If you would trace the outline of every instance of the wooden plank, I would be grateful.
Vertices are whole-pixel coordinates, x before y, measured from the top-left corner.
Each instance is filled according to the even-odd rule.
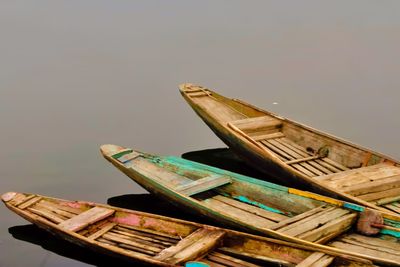
[[[128,163],[127,162],[132,160],[140,156],[141,156],[141,154],[135,151],[130,152],[132,153],[125,154],[120,157],[117,158],[118,161],[124,164],[124,163]]]
[[[327,255],[325,255],[316,262],[312,265],[310,266],[313,267],[326,267],[330,265],[333,261],[335,258],[335,257]]]
[[[117,235],[116,235],[109,232],[107,233],[106,233],[101,237],[118,243],[120,243],[125,244],[130,246],[142,249],[145,251],[147,251],[155,253],[158,253],[163,250],[162,249],[157,247],[148,245],[143,243],[132,240],[129,240]]]
[[[204,228],[200,228],[190,234],[180,241],[174,246],[172,246],[163,250],[157,255],[154,258],[155,260],[164,261],[169,258],[173,256],[180,251],[189,246],[193,243],[201,239],[208,231],[208,230]]]
[[[335,161],[334,161],[327,157],[321,159],[325,162],[328,163],[336,168],[340,169],[342,171],[348,170],[350,169],[341,164]]]
[[[114,233],[115,233],[129,237],[146,241],[158,244],[164,246],[170,246],[175,244],[176,243],[167,242],[157,239],[150,237],[145,236],[138,234],[137,234],[130,232],[114,229],[110,231]]]
[[[76,232],[84,228],[90,224],[94,223],[103,219],[113,214],[114,210],[109,209],[100,207],[94,207],[74,217],[59,224],[59,227],[64,230]]]
[[[27,201],[36,197],[36,195],[30,195],[26,196],[23,194],[17,194],[11,202],[10,200],[10,204],[13,204],[14,206],[18,206]]]
[[[265,210],[261,208],[244,203],[224,196],[218,195],[219,196],[214,196],[213,198],[219,201],[223,202],[227,204],[243,210],[246,211],[250,212],[254,214],[273,221],[278,222],[288,219],[289,217],[284,215],[269,211]]]
[[[347,243],[340,241],[335,241],[330,244],[330,246],[331,246],[351,252],[354,252],[366,255],[368,255],[372,257],[383,259],[390,259],[391,261],[400,262],[400,256],[395,255],[391,253],[383,252],[375,250],[377,249],[371,248],[367,248],[363,246],[356,245]]]
[[[282,221],[278,223],[271,227],[269,228],[272,230],[276,230],[285,226],[296,222],[302,220],[315,214],[328,209],[330,207],[325,205],[323,206],[317,207],[313,209],[311,209],[305,212],[288,219]]]
[[[180,264],[190,260],[193,260],[204,255],[205,254],[216,247],[220,242],[226,231],[220,230],[209,230],[201,239],[195,242],[179,251],[171,257],[165,260],[167,263],[176,264]]]
[[[400,256],[400,251],[392,248],[373,245],[369,243],[365,242],[360,242],[351,238],[343,237],[345,238],[341,238],[340,241],[345,242],[349,244],[357,245],[358,246],[367,248],[372,249],[378,251],[389,253],[398,256]]]
[[[193,195],[213,189],[217,187],[231,183],[231,179],[228,177],[219,175],[215,174],[217,175],[211,175],[194,181],[187,184],[176,187],[175,190],[184,195],[189,196]]]
[[[279,120],[275,118],[268,116],[262,116],[260,117],[256,117],[241,119],[242,120],[231,121],[230,123],[234,125],[243,131],[254,130],[254,129],[265,128],[277,128],[281,126],[282,122]]]
[[[400,199],[400,195],[397,196],[384,198],[383,198],[376,201],[370,201],[376,205],[384,205],[392,202],[399,201]]]
[[[335,173],[339,172],[343,171],[342,170],[335,167],[330,164],[329,164],[321,159],[318,159],[314,161],[326,168]]]
[[[76,215],[75,214],[65,211],[55,208],[52,206],[46,204],[41,201],[37,203],[36,203],[35,207],[40,207],[42,208],[50,211],[60,215],[69,219],[70,218],[71,218]]]
[[[273,145],[286,153],[295,159],[304,158],[299,154],[297,153],[286,146],[282,145],[281,143],[276,140],[272,139],[268,140],[267,141],[267,142]]]
[[[60,203],[56,203],[45,200],[43,200],[38,203],[60,210],[65,211],[72,214],[77,215],[83,212],[81,209],[77,208],[73,208],[69,206],[63,205]]]
[[[118,224],[111,222],[109,222],[104,225],[97,231],[87,237],[88,239],[93,240],[94,240],[101,236],[112,229],[113,227],[117,225]]]
[[[327,174],[329,174],[334,173],[332,171],[326,168],[315,161],[309,161],[308,163],[314,167],[318,169],[324,173],[325,174],[321,174],[321,176]]]
[[[351,234],[345,237],[348,239],[352,239],[358,241],[358,242],[368,244],[379,247],[383,247],[395,250],[396,251],[400,251],[400,244],[396,239],[392,241],[390,240],[384,240],[379,238],[373,237],[369,237],[358,234]]]
[[[122,238],[122,239],[139,243],[143,245],[149,246],[151,247],[158,248],[159,250],[157,253],[162,250],[169,246],[164,245],[159,243],[149,241],[142,238],[138,238],[135,236],[127,236],[129,235],[119,233],[113,230],[111,230],[107,232],[107,234],[118,238]]]
[[[235,258],[221,253],[215,252],[213,252],[209,254],[206,257],[214,262],[224,264],[224,266],[241,267],[258,267],[261,265],[258,265],[244,261],[240,259]]]
[[[271,140],[268,140],[264,141],[260,141],[261,145],[262,144],[277,155],[284,158],[283,160],[285,161],[289,159],[289,160],[294,159],[294,157],[282,150],[275,146],[269,142]]]
[[[280,229],[277,231],[291,236],[299,236],[299,235],[314,229],[316,229],[329,222],[330,221],[345,215],[350,212],[344,209],[336,208],[335,209],[326,211],[307,218],[303,220]]]
[[[207,266],[218,267],[226,267],[226,265],[219,264],[213,261],[208,260],[208,259],[203,258],[200,260],[197,261],[204,263],[209,265]]]
[[[223,215],[229,217],[242,223],[248,224],[252,224],[252,225],[257,227],[264,228],[264,227],[268,228],[274,225],[276,223],[271,220],[265,218],[232,206],[213,198],[209,198],[202,201],[204,205],[215,211],[219,212]]]
[[[263,263],[263,266],[268,266],[272,265],[279,266],[285,266],[290,267],[294,266],[294,264],[284,260],[273,258],[265,256],[247,252],[241,251],[227,247],[221,247],[217,250],[224,252],[224,253],[241,259],[248,260],[252,260],[252,261],[256,260]]]
[[[297,263],[296,267],[309,267],[311,266],[325,255],[327,254],[320,252],[314,252],[309,256],[298,264]]]
[[[137,231],[154,236],[158,236],[167,238],[170,240],[180,240],[182,239],[178,236],[173,235],[162,232],[149,229],[126,224],[123,224],[119,223],[117,227],[118,228],[122,227],[123,228],[129,229]]]
[[[314,155],[316,156],[311,156],[303,158],[300,158],[284,162],[287,164],[299,163],[301,162],[313,160],[320,158],[320,156],[318,155]]]
[[[326,236],[329,236],[334,233],[342,233],[349,229],[354,222],[357,216],[357,214],[356,213],[352,213],[335,219],[329,222],[322,226],[312,230],[299,235],[298,237],[301,239],[313,242],[320,240]],[[327,241],[329,240],[324,240]]]
[[[388,209],[397,213],[400,213],[400,208],[394,205],[390,204],[387,204],[383,206]]]
[[[394,188],[392,189],[391,189],[379,192],[365,194],[363,195],[358,195],[358,198],[362,199],[366,201],[375,201],[384,198],[392,197],[395,196],[400,195],[400,188]]]
[[[17,206],[19,207],[17,208],[24,209],[28,207],[33,205],[38,202],[43,198],[39,196],[35,196],[37,197],[32,198],[27,201],[25,201],[21,204]]]
[[[323,174],[325,174],[308,163],[310,162],[302,162],[300,163],[299,164],[299,165],[305,168],[313,173],[315,174],[312,176],[318,176]]]
[[[256,141],[266,140],[278,138],[284,137],[284,134],[281,132],[277,132],[273,133],[258,135],[253,135],[250,137]]]
[[[26,209],[33,213],[46,218],[47,219],[57,224],[61,223],[65,221],[63,218],[61,218],[55,214],[45,210],[43,210],[36,208],[28,208]]]
[[[396,176],[395,176],[377,180],[366,183],[359,184],[347,187],[343,189],[343,191],[354,196],[362,195],[364,194],[377,192],[395,188],[400,187],[400,175]]]
[[[291,164],[293,165],[289,165],[293,168],[307,176],[312,177],[316,176],[315,175],[315,174],[311,172],[299,164]]]

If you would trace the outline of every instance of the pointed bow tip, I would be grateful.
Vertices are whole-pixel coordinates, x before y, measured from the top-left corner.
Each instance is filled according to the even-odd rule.
[[[189,83],[183,83],[179,85],[179,89],[181,92],[185,92],[186,90],[191,88],[192,87],[196,85]]]
[[[100,146],[100,150],[103,156],[110,156],[117,153],[118,152],[124,149],[123,147],[115,145],[109,144],[105,144]]]
[[[13,199],[17,194],[16,192],[6,192],[8,193],[4,193],[1,197],[2,201],[7,202]]]

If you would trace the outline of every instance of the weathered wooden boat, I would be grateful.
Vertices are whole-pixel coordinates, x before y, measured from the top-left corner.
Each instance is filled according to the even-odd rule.
[[[315,192],[359,204],[376,209],[400,214],[400,163],[392,158],[348,142],[293,121],[260,109],[240,100],[227,98],[201,86],[197,86],[190,84],[182,84],[180,88],[180,92],[188,103],[217,136],[253,167],[268,174],[273,175],[284,182],[291,182]]]
[[[370,261],[358,258],[342,256],[337,253],[315,249],[278,240],[254,236],[238,232],[176,219],[89,202],[64,200],[32,194],[10,192],[2,195],[2,200],[8,208],[29,221],[62,238],[82,246],[88,247],[94,250],[129,260],[160,266],[210,266],[226,266],[245,267],[268,266],[373,266]]]
[[[172,156],[163,157],[139,152],[131,149],[113,145],[102,145],[101,151],[104,157],[119,169],[151,193],[155,194],[188,211],[212,218],[219,223],[252,233],[267,236],[335,252],[364,258],[379,264],[400,264],[400,218],[394,215],[362,207],[358,205],[303,191],[278,185],[237,174],[224,170]]]

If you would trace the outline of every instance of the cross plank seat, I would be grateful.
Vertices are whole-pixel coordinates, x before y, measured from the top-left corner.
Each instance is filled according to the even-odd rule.
[[[114,212],[115,211],[110,209],[99,207],[94,207],[58,224],[58,226],[62,229],[75,232],[80,230],[88,226],[89,225],[99,221],[106,218],[106,217],[111,216]]]
[[[159,260],[171,264],[179,264],[186,261],[193,260],[211,251],[214,247],[218,245],[224,234],[224,231],[220,230],[211,230],[203,228],[199,228],[188,236],[180,241],[175,245],[167,248],[159,252],[153,259]]]
[[[330,265],[334,259],[334,257],[324,254],[326,253],[319,252],[315,252],[298,264],[297,263],[296,267],[325,267]]]
[[[323,243],[336,236],[348,230],[356,219],[357,215],[356,213],[352,213],[348,210],[340,208],[327,206],[321,206],[298,215],[286,220],[282,221],[271,228],[272,229],[287,235],[297,237],[306,240],[319,243]]]
[[[400,167],[395,166],[384,163],[374,165],[345,171],[340,173],[321,176],[317,177],[317,179],[327,186],[340,190],[351,195],[356,196],[366,201],[374,202],[377,204],[385,204],[390,202],[381,201],[379,200],[400,196]]]
[[[276,129],[282,127],[282,122],[279,120],[273,117],[269,116],[263,116],[259,117],[255,117],[242,119],[229,122],[229,124],[234,126],[246,133],[265,131]]]
[[[278,222],[288,219],[289,217],[282,214],[277,213],[270,211],[251,205],[220,195],[212,197],[202,201],[204,205],[209,207],[221,213],[222,215],[227,216],[239,221],[247,223],[251,223],[261,228],[268,227],[268,228],[274,225]]]
[[[181,185],[175,187],[175,190],[182,194],[187,195],[185,196],[190,196],[210,190],[218,187],[221,186],[231,183],[231,178],[224,176],[219,175],[215,174],[217,175],[212,175]]]
[[[400,262],[400,245],[397,238],[392,237],[385,239],[381,239],[374,237],[370,237],[357,234],[350,234],[342,237],[330,243],[330,247],[331,246],[353,252],[361,253],[376,257],[390,259],[394,261]]]

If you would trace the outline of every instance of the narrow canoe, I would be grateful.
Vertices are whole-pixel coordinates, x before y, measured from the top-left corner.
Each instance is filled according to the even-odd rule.
[[[104,157],[120,170],[150,192],[161,197],[187,211],[209,217],[222,224],[246,231],[250,233],[262,235],[338,253],[364,258],[379,264],[400,264],[400,217],[395,215],[370,209],[366,209],[361,206],[304,191],[277,185],[195,162],[172,156],[163,157],[139,152],[134,150],[114,145],[102,145],[101,150]]]
[[[180,86],[180,91],[184,98],[205,123],[211,128],[214,133],[249,164],[260,171],[276,177],[284,182],[291,182],[315,192],[383,211],[400,214],[400,163],[386,156],[343,140],[301,124],[255,107],[240,100],[227,98],[203,87],[190,84],[184,84]]]
[[[292,244],[283,241],[259,237],[224,229],[141,212],[134,211],[96,203],[79,201],[70,201],[32,194],[10,192],[2,195],[2,200],[9,209],[31,222],[61,238],[96,251],[128,260],[161,266],[218,266],[236,266],[240,267],[273,266],[329,266],[372,266],[371,262],[363,259],[352,257],[344,257],[339,254]]]

